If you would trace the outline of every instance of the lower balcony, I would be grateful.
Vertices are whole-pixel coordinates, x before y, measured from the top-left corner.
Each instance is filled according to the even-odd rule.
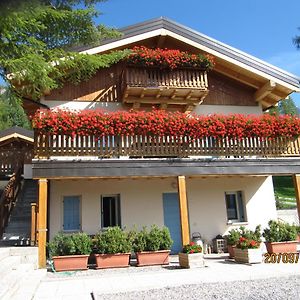
[[[272,139],[258,137],[240,138],[242,139],[205,137],[192,139],[187,136],[146,136],[142,135],[120,136],[108,136],[102,137],[90,135],[86,136],[76,135],[72,137],[68,135],[60,134],[55,134],[51,135],[38,133],[36,130],[35,134],[34,157],[38,159],[48,159],[54,157],[70,157],[117,158],[184,158],[209,157],[232,158],[240,158],[247,157],[251,158],[282,157],[289,157],[300,156],[300,143],[299,139],[291,139],[283,137],[279,137]]]

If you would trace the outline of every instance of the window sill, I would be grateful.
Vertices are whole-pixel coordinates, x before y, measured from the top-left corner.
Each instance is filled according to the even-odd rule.
[[[248,222],[246,221],[243,222],[239,221],[227,221],[227,225],[241,226],[248,225]]]

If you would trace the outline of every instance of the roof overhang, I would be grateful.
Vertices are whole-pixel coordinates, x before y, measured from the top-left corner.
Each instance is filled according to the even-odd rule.
[[[123,49],[133,44],[155,37],[169,37],[177,40],[203,52],[213,55],[216,59],[217,63],[215,69],[217,71],[251,86],[258,90],[258,94],[257,101],[261,102],[264,107],[271,106],[279,100],[284,98],[293,92],[300,92],[300,81],[299,77],[294,75],[257,58],[198,32],[192,29],[165,18],[159,18],[120,29],[123,34],[120,38],[105,41],[99,46],[80,48],[76,49],[81,53],[92,54],[98,54],[108,52],[117,49]]]

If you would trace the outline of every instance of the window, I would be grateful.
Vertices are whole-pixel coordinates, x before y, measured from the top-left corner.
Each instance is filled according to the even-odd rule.
[[[226,202],[227,216],[228,221],[233,221],[242,222],[246,221],[244,209],[244,206],[242,194],[241,190],[236,192],[226,192],[225,195]]]
[[[64,196],[63,201],[63,230],[66,231],[77,231],[81,229],[80,216],[80,197],[78,196]]]
[[[121,226],[121,222],[120,201],[120,196],[118,195],[106,195],[101,197],[101,213],[102,217],[101,220],[102,228],[105,228],[111,226]]]

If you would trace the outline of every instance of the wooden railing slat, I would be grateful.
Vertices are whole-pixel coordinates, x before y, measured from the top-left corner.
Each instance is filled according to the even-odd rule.
[[[249,156],[275,157],[282,156],[300,156],[300,142],[299,138],[295,139],[281,138],[269,139],[258,137],[252,137],[240,139],[226,137],[222,138],[206,137],[194,139],[187,136],[144,136],[140,135],[126,136],[108,136],[104,137],[92,136],[81,136],[77,135],[73,137],[68,135],[58,134],[53,135],[36,133],[35,138],[34,150],[36,158],[49,158],[52,156],[90,156],[105,157],[132,156],[137,156],[141,157],[146,156],[154,157],[183,156],[234,156],[238,157]]]

